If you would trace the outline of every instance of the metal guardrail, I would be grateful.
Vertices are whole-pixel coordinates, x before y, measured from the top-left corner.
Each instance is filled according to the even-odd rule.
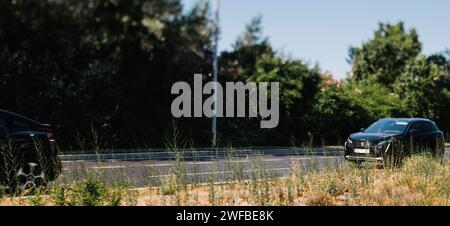
[[[314,148],[310,149],[298,148],[280,148],[276,149],[256,149],[238,150],[202,151],[182,150],[178,152],[163,151],[155,152],[128,152],[104,154],[86,154],[60,155],[59,158],[63,161],[98,161],[119,160],[126,161],[149,160],[171,160],[179,158],[186,160],[198,160],[233,157],[248,157],[266,155],[278,155],[282,156],[289,155],[321,155],[325,156],[330,155],[337,155],[342,153],[343,149],[341,148]]]

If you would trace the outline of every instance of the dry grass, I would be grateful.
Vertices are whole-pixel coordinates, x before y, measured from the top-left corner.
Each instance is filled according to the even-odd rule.
[[[176,174],[162,182],[162,186],[158,187],[132,190],[118,186],[106,186],[101,180],[94,178],[89,178],[84,181],[77,182],[67,187],[55,186],[39,195],[24,197],[4,197],[0,199],[0,205],[140,205],[163,206],[184,205],[188,206],[209,205],[232,206],[265,205],[376,205],[433,205],[450,205],[450,165],[429,157],[421,156],[409,158],[401,168],[389,169],[363,168],[348,164],[344,164],[338,167],[327,167],[320,169],[307,170],[307,166],[299,162],[293,162],[290,176],[283,178],[275,179],[266,175],[264,169],[258,170],[258,175],[249,180],[242,180],[238,182],[212,183],[188,185],[179,181],[180,175]]]

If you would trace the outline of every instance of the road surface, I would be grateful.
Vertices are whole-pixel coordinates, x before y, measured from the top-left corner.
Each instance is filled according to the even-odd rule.
[[[159,185],[170,176],[191,183],[221,182],[225,181],[256,178],[263,173],[270,177],[278,177],[285,176],[290,173],[297,162],[301,162],[303,167],[310,169],[325,167],[337,168],[344,162],[343,151],[335,148],[319,148],[310,150],[291,148],[287,149],[274,149],[233,151],[230,155],[229,151],[209,151],[176,153],[170,152],[117,154],[113,155],[81,155],[61,156],[63,163],[63,172],[58,181],[68,183],[91,176],[99,175],[109,184],[117,183],[134,187],[155,186]],[[444,158],[449,159],[449,147]]]

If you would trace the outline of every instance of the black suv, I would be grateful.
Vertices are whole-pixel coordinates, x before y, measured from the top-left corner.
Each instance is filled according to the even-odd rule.
[[[359,164],[365,161],[374,161],[396,165],[400,164],[403,158],[410,155],[420,153],[429,153],[438,157],[443,157],[445,149],[445,145],[444,134],[439,129],[433,121],[426,119],[419,118],[405,119],[400,119],[389,118],[379,120],[366,129],[362,129],[361,132],[352,134],[345,143],[345,159]]]
[[[0,110],[0,183],[3,187],[27,189],[44,185],[48,182],[56,179],[59,175],[61,171],[61,163],[57,155],[53,130],[51,126],[47,124],[43,124],[18,114],[3,110]]]

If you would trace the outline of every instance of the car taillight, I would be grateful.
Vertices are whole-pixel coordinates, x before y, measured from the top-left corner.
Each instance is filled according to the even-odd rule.
[[[48,127],[44,127],[40,129],[41,131],[46,133],[47,135],[48,140],[51,141],[55,141],[55,139],[54,134],[52,129]]]
[[[55,141],[55,138],[53,133],[51,132],[47,132],[47,137],[49,140],[50,141]]]

